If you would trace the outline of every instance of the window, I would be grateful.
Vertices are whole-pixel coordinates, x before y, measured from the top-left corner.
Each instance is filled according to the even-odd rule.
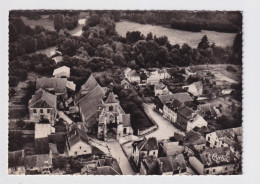
[[[214,144],[216,147],[217,143],[216,140]]]
[[[50,109],[47,109],[47,113],[50,113]]]
[[[76,155],[77,155],[77,151],[73,153],[75,154]]]
[[[124,135],[125,133],[126,135],[127,130],[125,127],[123,130]]]
[[[226,167],[225,170],[226,171],[229,169]]]
[[[210,137],[208,137],[208,141],[210,141]]]
[[[81,149],[81,146],[78,148]]]
[[[109,111],[113,111],[113,106],[109,106]]]
[[[209,174],[209,170],[206,170],[206,174]]]
[[[43,113],[43,109],[40,109],[40,113]]]
[[[217,170],[213,169],[213,173],[215,173],[215,171]]]
[[[36,113],[37,112],[36,109],[33,109],[33,113]]]
[[[155,155],[155,151],[153,151],[153,155]]]

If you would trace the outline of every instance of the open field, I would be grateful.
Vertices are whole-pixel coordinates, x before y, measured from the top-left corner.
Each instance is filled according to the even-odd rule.
[[[54,23],[53,20],[47,19],[49,18],[45,16],[38,20],[29,19],[23,16],[21,16],[21,18],[24,22],[26,26],[27,25],[31,27],[32,28],[33,28],[37,25],[42,26],[46,29],[50,30],[51,31],[55,31],[54,27]]]

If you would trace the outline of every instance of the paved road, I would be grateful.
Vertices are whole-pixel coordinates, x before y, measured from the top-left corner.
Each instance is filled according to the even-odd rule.
[[[119,143],[120,142],[114,141],[112,142],[107,142],[107,144],[109,148],[110,152],[112,156],[113,157],[117,160],[122,171],[123,175],[134,175],[136,174],[133,170],[130,164],[121,147]]]
[[[167,139],[175,134],[173,133],[176,132],[180,133],[184,135],[184,132],[180,130],[175,127],[166,119],[164,117],[153,110],[154,106],[154,104],[144,104],[144,109],[147,114],[157,123],[158,127],[158,129],[154,132],[145,136],[148,138],[151,137],[156,137],[158,141],[162,140],[163,139]]]

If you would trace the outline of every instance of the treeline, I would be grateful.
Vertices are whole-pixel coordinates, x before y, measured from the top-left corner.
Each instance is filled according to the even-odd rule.
[[[203,30],[210,30],[222,32],[234,32],[236,33],[242,31],[242,16],[241,12],[235,11],[230,11],[226,12],[222,11],[181,11],[135,11],[130,10],[126,11],[120,11],[121,19],[125,19],[143,24],[150,24],[165,25],[173,28],[178,29],[197,32]]]

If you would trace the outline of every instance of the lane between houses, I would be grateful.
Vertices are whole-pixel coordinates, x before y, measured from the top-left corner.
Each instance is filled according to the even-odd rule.
[[[166,119],[164,117],[153,110],[154,108],[154,104],[152,104],[144,103],[144,109],[147,114],[157,123],[158,127],[158,129],[152,133],[145,136],[148,138],[151,137],[156,137],[158,141],[165,139],[169,139],[169,137],[173,136],[175,131],[176,132],[177,132],[184,135],[184,132],[180,130],[175,127]]]
[[[123,175],[134,175],[136,174],[133,170],[128,160],[121,147],[119,142],[116,141],[110,142],[111,141],[107,142],[107,144],[109,148],[110,152],[112,156],[113,157],[117,160],[122,171]]]

